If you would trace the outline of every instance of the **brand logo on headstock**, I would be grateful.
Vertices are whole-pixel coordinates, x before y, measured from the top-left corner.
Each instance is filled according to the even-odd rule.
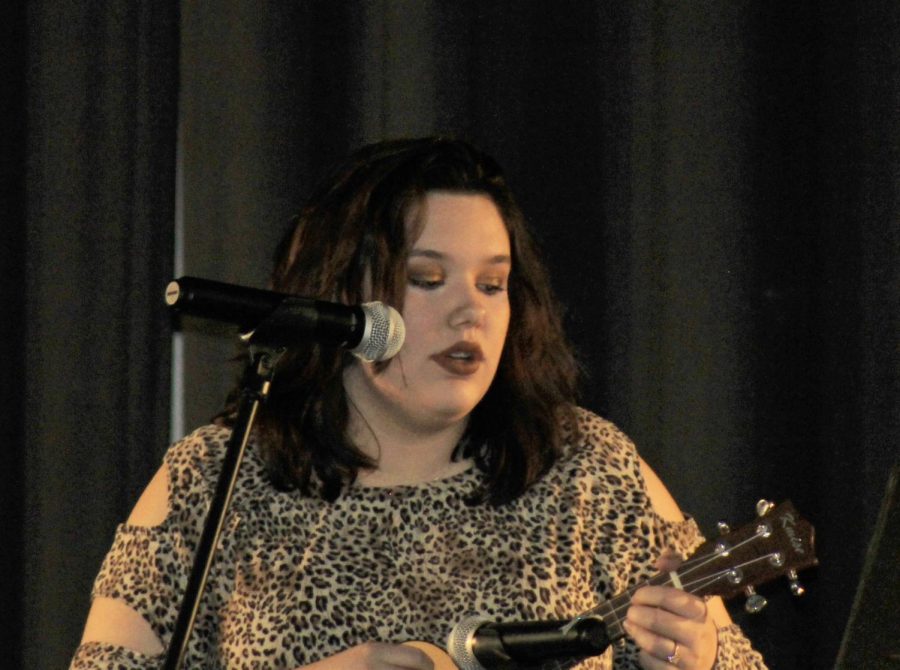
[[[803,545],[803,542],[796,529],[798,520],[796,516],[789,512],[785,512],[780,519],[781,525],[783,530],[788,537],[790,545],[796,553],[802,556],[806,556],[806,551]]]

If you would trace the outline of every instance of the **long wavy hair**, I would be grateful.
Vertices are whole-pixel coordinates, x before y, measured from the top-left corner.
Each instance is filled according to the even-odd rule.
[[[486,395],[470,415],[459,456],[472,457],[485,475],[485,487],[475,499],[499,506],[515,498],[546,471],[561,452],[564,434],[573,434],[578,369],[544,268],[521,212],[496,161],[467,143],[445,137],[386,141],[364,147],[335,168],[316,189],[277,249],[271,290],[351,304],[378,299],[402,311],[405,293],[407,256],[419,232],[408,224],[408,213],[430,191],[484,194],[496,204],[509,234],[512,258],[508,289],[511,311],[510,325],[498,371]],[[347,438],[348,405],[342,382],[344,367],[359,363],[343,350],[312,344],[288,350],[277,363],[271,394],[259,413],[257,427],[270,478],[276,487],[335,500],[361,469],[376,465]],[[234,416],[236,392],[219,418],[227,423]],[[380,373],[392,362],[375,364]]]

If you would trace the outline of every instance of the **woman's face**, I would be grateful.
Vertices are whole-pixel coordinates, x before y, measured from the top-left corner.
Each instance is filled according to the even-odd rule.
[[[406,328],[405,345],[384,371],[377,375],[370,364],[354,363],[344,376],[349,397],[368,421],[381,415],[413,432],[438,430],[464,420],[484,396],[495,376],[508,330],[510,309],[507,287],[511,264],[510,240],[503,221],[493,201],[486,195],[432,192],[408,215],[407,228],[422,230],[409,255],[403,315]]]

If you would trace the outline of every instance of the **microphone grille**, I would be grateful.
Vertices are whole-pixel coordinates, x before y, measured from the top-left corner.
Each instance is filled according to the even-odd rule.
[[[475,632],[489,620],[481,616],[470,616],[457,623],[448,636],[446,647],[449,655],[459,670],[486,670],[475,656],[473,648]]]
[[[363,335],[359,343],[351,352],[367,362],[388,360],[398,353],[402,346],[405,338],[405,325],[401,315],[392,307],[379,302],[371,302],[361,305],[366,321]]]

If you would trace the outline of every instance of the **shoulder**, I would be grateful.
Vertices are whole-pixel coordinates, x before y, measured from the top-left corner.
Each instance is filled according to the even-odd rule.
[[[561,417],[561,448],[557,460],[545,474],[543,481],[554,489],[568,490],[584,500],[605,499],[611,495],[619,497],[615,492],[632,497],[643,493],[643,479],[640,471],[639,458],[633,442],[613,423],[584,408],[574,407]]]
[[[562,430],[563,440],[562,461],[599,460],[611,466],[631,470],[638,462],[637,450],[632,440],[612,422],[583,407],[575,407],[563,424]]]
[[[613,484],[624,480],[646,495],[655,513],[667,521],[680,522],[685,518],[678,505],[659,476],[641,456],[633,441],[612,422],[584,408],[576,407],[574,415],[574,431],[571,427],[566,431],[567,437],[564,458],[579,463],[595,475]]]
[[[189,522],[207,509],[215,491],[232,432],[230,427],[211,424],[199,428],[170,446],[164,455],[162,465],[145,490],[128,521],[140,525],[157,525],[167,518],[177,523]],[[239,471],[239,485],[235,491],[234,507],[269,482],[258,444],[252,439],[245,452]]]
[[[167,451],[164,457],[164,464],[173,470],[190,470],[198,473],[206,473],[211,470],[216,470],[227,448],[227,444],[232,432],[230,428],[220,425],[210,424],[197,429],[172,445]]]
[[[198,503],[206,504],[214,493],[228,449],[232,431],[231,427],[215,424],[210,424],[197,429],[169,448],[164,457],[164,465],[168,468],[174,504],[181,503],[188,510],[193,510]],[[257,436],[254,434],[246,447],[240,466],[233,506],[239,506],[247,497],[252,497],[259,488],[268,486],[269,481]]]
[[[187,490],[204,497],[203,491],[209,487],[217,464],[220,460],[231,431],[221,426],[210,425],[198,429],[169,447],[164,456],[162,464],[139,498],[126,523],[131,526],[153,527],[164,523],[172,511],[186,506],[178,500],[190,496]]]

